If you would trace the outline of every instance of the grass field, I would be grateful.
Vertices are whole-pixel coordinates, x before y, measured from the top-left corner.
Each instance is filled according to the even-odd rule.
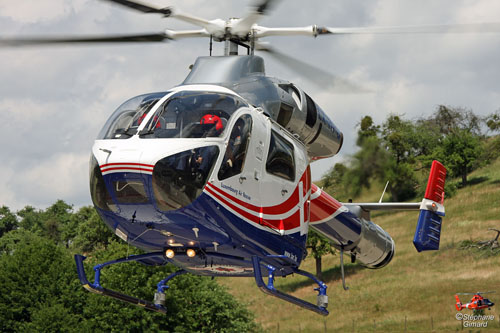
[[[391,234],[396,244],[396,253],[391,263],[384,268],[377,270],[364,269],[356,264],[346,264],[347,284],[351,290],[344,291],[340,280],[339,257],[332,255],[325,257],[323,262],[328,290],[330,315],[326,317],[321,316],[260,292],[251,278],[219,278],[219,282],[241,301],[247,303],[264,329],[269,332],[360,332],[417,331],[425,332],[436,331],[500,331],[500,256],[486,256],[459,249],[459,243],[464,240],[488,240],[496,235],[487,228],[500,228],[500,159],[491,165],[470,174],[471,185],[459,190],[452,198],[445,200],[446,216],[443,222],[440,251],[418,253],[413,246],[412,242],[418,216],[418,212],[400,212],[373,216],[374,221]],[[486,315],[494,315],[494,321],[487,321],[487,328],[462,328],[462,322],[456,319],[455,301],[454,296],[456,292],[472,292],[496,290],[497,294],[485,295],[496,304]],[[277,278],[276,284],[279,289],[316,303],[315,286],[301,276]],[[308,257],[300,268],[314,273],[314,260]],[[462,302],[468,302],[467,296],[462,296]],[[470,313],[469,309],[461,313]]]

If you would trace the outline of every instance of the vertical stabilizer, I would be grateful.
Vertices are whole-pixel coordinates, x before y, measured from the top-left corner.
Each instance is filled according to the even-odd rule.
[[[418,222],[413,242],[418,252],[430,250],[438,250],[439,248],[441,228],[442,218],[445,214],[443,203],[444,201],[444,189],[446,174],[446,169],[439,161],[433,161],[424,199],[422,200]]]

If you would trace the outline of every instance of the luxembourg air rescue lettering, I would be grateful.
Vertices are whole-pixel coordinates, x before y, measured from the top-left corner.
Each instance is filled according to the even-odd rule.
[[[223,183],[221,183],[221,188],[222,188],[231,192],[238,196],[242,197],[247,200],[250,201],[253,199],[247,194],[243,191],[232,187],[231,185],[227,185]]]

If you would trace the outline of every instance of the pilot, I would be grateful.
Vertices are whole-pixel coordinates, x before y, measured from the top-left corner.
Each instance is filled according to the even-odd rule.
[[[137,122],[136,126],[140,126],[143,121],[147,116],[149,111],[147,111],[143,113],[136,121]],[[157,123],[154,126],[155,129],[157,129],[161,128],[161,124],[157,115],[156,114],[153,118],[153,121]]]
[[[195,178],[195,184],[201,187],[204,183],[212,165],[214,157],[216,157],[218,153],[218,149],[217,146],[210,146],[206,147],[203,147],[196,149],[194,154],[195,170],[194,176]]]
[[[242,138],[241,137],[242,133],[242,129],[244,125],[244,121],[240,118],[236,123],[232,132],[231,133],[228,144],[228,148],[225,155],[225,162],[230,169],[236,164],[236,160],[241,154],[240,150],[242,142]]]
[[[201,117],[200,124],[214,124],[216,125],[212,127],[205,133],[204,137],[218,137],[222,131],[224,126],[222,121],[220,117],[216,115],[209,114],[205,114],[202,118]]]

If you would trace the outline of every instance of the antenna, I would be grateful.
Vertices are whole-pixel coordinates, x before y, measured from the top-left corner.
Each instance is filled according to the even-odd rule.
[[[382,194],[379,200],[379,203],[383,203],[382,202],[384,196],[389,183],[389,181],[387,181],[387,182],[384,189]]]

